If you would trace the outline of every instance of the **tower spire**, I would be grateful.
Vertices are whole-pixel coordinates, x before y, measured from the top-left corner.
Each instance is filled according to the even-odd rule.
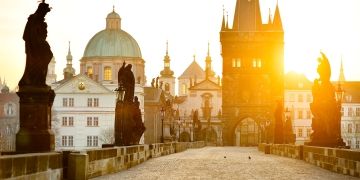
[[[271,11],[269,7],[269,12],[268,23],[269,25],[272,24],[271,13]]]
[[[166,53],[164,57],[164,68],[160,73],[161,77],[173,77],[174,73],[170,68],[170,58],[168,52],[168,39],[166,42]]]
[[[341,63],[340,67],[339,80],[338,79],[339,83],[343,84],[345,81],[345,79],[343,67],[343,59],[341,55]]]
[[[226,27],[225,26],[225,13],[224,4],[223,7],[223,17],[222,22],[221,31],[224,31]]]
[[[70,40],[69,42],[68,53],[66,57],[67,62],[66,65],[66,66],[63,71],[64,75],[64,79],[68,79],[74,76],[75,74],[75,70],[72,66],[72,60],[73,58],[71,54],[70,44]]]
[[[276,8],[274,16],[273,24],[274,30],[281,31],[283,31],[283,29],[281,17],[279,8],[278,3],[278,1],[276,7]]]
[[[208,49],[207,56],[205,60],[205,75],[206,79],[210,79],[208,78],[213,77],[214,74],[212,70],[212,65],[211,67],[212,62],[210,54],[210,44],[208,41]]]

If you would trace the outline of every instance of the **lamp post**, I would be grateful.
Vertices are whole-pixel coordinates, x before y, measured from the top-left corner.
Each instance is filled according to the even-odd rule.
[[[163,107],[162,106],[160,111],[161,115],[161,133],[162,131],[161,136],[161,140],[160,138],[162,144],[163,142],[164,144],[163,130],[164,130],[163,125],[165,113],[165,111]]]
[[[267,145],[269,143],[268,134],[268,129],[271,123],[269,120],[266,120],[265,123],[265,138]]]
[[[336,95],[335,96],[337,103],[338,107],[338,111],[339,115],[338,116],[339,120],[337,122],[337,127],[336,131],[337,131],[338,140],[339,144],[344,144],[343,141],[342,137],[341,136],[341,116],[342,100],[344,96],[344,91],[341,87],[340,81],[338,84],[338,87],[336,91],[335,92]]]
[[[178,116],[178,142],[180,142],[180,135],[181,121],[180,116]]]
[[[291,143],[292,141],[292,128],[291,117],[291,113],[287,107],[284,112],[285,118],[285,131],[284,135],[285,133],[285,139],[284,137],[285,143]]]

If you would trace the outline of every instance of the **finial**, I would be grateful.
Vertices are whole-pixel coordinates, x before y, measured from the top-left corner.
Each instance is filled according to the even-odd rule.
[[[168,39],[166,42],[166,55],[168,55]]]
[[[195,61],[196,57],[195,52],[193,56],[193,61]]]
[[[225,10],[224,5],[222,5],[223,9],[223,16],[225,16]]]
[[[208,40],[208,50],[207,55],[210,56],[210,44]]]
[[[115,5],[113,5],[113,12],[115,12],[115,11],[114,8],[115,10]]]
[[[226,29],[229,29],[228,24],[228,11],[226,11],[227,20],[226,21]]]

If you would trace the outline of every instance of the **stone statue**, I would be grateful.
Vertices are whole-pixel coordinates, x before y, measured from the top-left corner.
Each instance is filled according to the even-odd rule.
[[[124,87],[125,91],[124,101],[127,102],[133,102],[134,96],[135,78],[133,73],[131,70],[132,66],[133,65],[129,64],[125,67],[126,63],[124,62],[122,66],[119,70],[118,75],[118,81],[119,87],[122,85]]]
[[[154,89],[155,85],[155,78],[153,78],[151,82],[151,87],[153,87]]]
[[[320,81],[325,82],[330,81],[331,71],[330,65],[328,59],[325,54],[321,52],[321,56],[322,57],[318,58],[319,65],[318,63],[317,71],[320,77]]]
[[[137,78],[137,84],[140,84],[141,82],[141,77],[139,75]]]
[[[142,119],[140,107],[140,103],[137,96],[135,96],[134,100],[134,104],[133,108],[134,108],[133,118],[135,125],[134,129],[133,130],[133,143],[131,144],[138,144],[139,141],[146,128],[145,127],[142,121]]]
[[[25,42],[26,62],[25,71],[21,79],[18,84],[20,88],[25,86],[47,87],[46,82],[46,78],[48,66],[53,56],[50,46],[46,40],[47,34],[47,23],[45,22],[45,18],[46,14],[50,11],[49,5],[44,2],[39,4],[38,8],[35,13],[29,16],[28,21],[25,27],[23,38]]]
[[[163,81],[160,81],[159,88],[162,89],[163,87]]]
[[[159,88],[159,77],[156,77],[156,88]]]

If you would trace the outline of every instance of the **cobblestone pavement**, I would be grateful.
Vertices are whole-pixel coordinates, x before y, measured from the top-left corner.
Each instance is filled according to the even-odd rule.
[[[354,177],[338,174],[332,172],[307,163],[303,161],[272,155],[266,155],[255,148],[241,147],[207,147],[199,149],[189,149],[183,152],[151,159],[141,164],[124,171],[117,173],[99,177],[94,179],[138,179],[142,180],[175,179],[272,179],[276,180],[281,179],[287,180],[292,179],[304,179],[302,180],[316,179],[330,180],[355,179],[360,180]],[[249,161],[249,155],[251,158]]]

